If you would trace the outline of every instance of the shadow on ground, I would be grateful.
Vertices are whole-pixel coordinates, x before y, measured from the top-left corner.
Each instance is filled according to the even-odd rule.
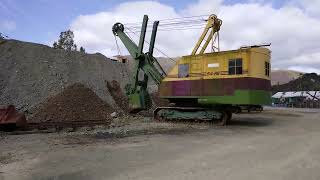
[[[63,174],[59,174],[52,176],[47,176],[43,177],[42,175],[33,175],[32,179],[43,180],[69,180],[73,179],[82,180],[87,180],[93,178],[89,176],[88,173],[82,171],[78,171],[76,172],[65,173]]]
[[[154,129],[147,129],[128,131],[124,131],[115,133],[107,132],[99,132],[96,134],[91,137],[93,137],[97,139],[105,139],[122,138],[129,137],[133,136],[144,135],[165,134],[172,135],[176,135],[188,133],[195,131],[194,129],[190,128],[185,128],[171,129],[161,128],[158,128]]]
[[[273,120],[269,118],[258,118],[260,119],[254,118],[238,118],[236,119],[230,120],[227,125],[228,126],[236,126],[253,127],[262,127],[271,125],[273,122]]]

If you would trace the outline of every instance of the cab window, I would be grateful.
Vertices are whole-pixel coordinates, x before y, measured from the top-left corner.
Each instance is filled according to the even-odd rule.
[[[235,59],[230,59],[229,62],[229,75],[233,75],[242,74],[242,67],[243,63],[242,62],[242,58],[239,58]]]
[[[266,76],[270,76],[270,63],[269,62],[265,62],[265,74]]]
[[[182,78],[189,77],[189,64],[179,64],[178,67],[178,78]]]

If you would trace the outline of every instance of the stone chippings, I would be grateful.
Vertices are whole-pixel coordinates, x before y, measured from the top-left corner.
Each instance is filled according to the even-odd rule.
[[[57,110],[53,111],[54,108],[61,109],[70,109],[70,105],[73,101],[77,103],[78,109],[88,108],[93,101],[88,101],[89,93],[96,101],[96,103],[109,108],[105,113],[115,111],[125,112],[127,107],[127,100],[123,92],[125,85],[129,82],[134,60],[128,56],[128,63],[121,63],[113,61],[100,53],[92,54],[85,54],[78,52],[70,52],[49,47],[45,45],[19,41],[15,40],[6,40],[0,43],[0,105],[15,105],[20,112],[25,112],[27,118],[38,116],[44,119],[50,119],[50,115],[47,117],[38,112],[45,106],[52,112],[60,112]],[[173,62],[164,58],[159,58],[159,61],[168,72],[169,66],[173,65]],[[153,93],[157,89],[153,82],[150,81],[149,88]],[[58,98],[62,104],[58,105],[54,98]],[[63,118],[64,116],[51,116],[51,118]],[[70,89],[81,92],[70,93]],[[81,97],[81,93],[87,93],[86,96]],[[82,103],[83,107],[79,107]],[[71,117],[65,116],[67,119]],[[67,93],[69,96],[64,95]],[[79,97],[73,96],[78,95]]]
[[[65,90],[58,94],[54,96],[49,98],[39,105],[32,116],[29,118],[29,122],[55,121],[78,121],[101,120],[110,120],[110,115],[115,109],[101,99],[90,89],[79,83],[76,83],[67,87]]]
[[[17,41],[15,40],[10,40],[0,44],[0,101],[2,105],[14,104],[20,111],[27,111],[27,115],[32,114],[39,104],[50,97],[58,94],[63,91],[68,87],[76,83],[82,84],[89,88],[101,99],[112,106],[117,106],[106,87],[106,82],[114,80],[120,83],[122,89],[128,81],[124,73],[128,65],[112,61],[101,54],[84,54],[77,52],[70,52],[54,49],[44,45]]]

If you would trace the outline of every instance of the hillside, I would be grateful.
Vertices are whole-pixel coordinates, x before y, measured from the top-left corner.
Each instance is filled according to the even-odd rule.
[[[85,54],[78,52],[69,52],[64,50],[54,49],[45,45],[38,44],[13,40],[7,40],[0,44],[0,99],[1,105],[6,105],[11,104],[16,105],[18,109],[23,111],[31,109],[50,97],[58,94],[68,87],[76,83],[80,83],[91,89],[101,99],[111,105],[116,105],[106,86],[106,81],[117,80],[123,88],[128,81],[128,77],[124,73],[128,68],[126,64],[115,62],[98,53],[96,54]]]
[[[274,85],[279,85],[287,83],[292,80],[296,79],[302,75],[303,73],[297,71],[289,70],[273,70],[271,73],[271,84]]]
[[[71,87],[85,87],[91,90],[102,100],[112,107],[119,107],[118,99],[114,95],[107,87],[107,82],[113,81],[118,82],[121,89],[129,82],[130,75],[133,65],[133,61],[129,59],[128,63],[120,63],[112,60],[99,53],[93,54],[85,54],[78,52],[70,52],[58,49],[54,49],[45,45],[33,43],[14,40],[5,40],[0,43],[0,106],[3,106],[11,104],[16,106],[19,111],[26,111],[32,114],[40,109],[37,106],[46,105],[46,101],[56,102],[52,98],[62,93]],[[167,71],[173,63],[171,59],[159,58],[159,61]],[[153,91],[157,89],[150,80],[150,87]],[[81,99],[77,99],[77,102],[81,102]],[[75,92],[76,95],[82,92]],[[66,104],[70,101],[66,99]]]
[[[300,77],[285,84],[279,85],[275,85],[272,87],[272,91],[273,93],[281,91],[316,91],[320,90],[320,75],[318,75],[315,73],[306,73]]]

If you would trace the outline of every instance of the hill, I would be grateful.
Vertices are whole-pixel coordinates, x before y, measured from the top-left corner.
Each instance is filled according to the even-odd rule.
[[[306,73],[300,77],[285,84],[279,85],[274,85],[272,88],[272,92],[275,93],[281,91],[281,92],[286,91],[319,91],[320,89],[320,75],[318,75],[315,73]]]
[[[289,70],[272,70],[271,75],[271,84],[274,85],[279,85],[283,84],[288,83],[288,82],[298,78],[302,75],[304,74],[302,73],[297,71]]]
[[[11,104],[16,106],[19,110],[24,111],[32,109],[43,101],[64,91],[67,87],[77,83],[83,84],[94,92],[100,98],[112,106],[117,106],[106,86],[106,81],[117,80],[123,88],[128,81],[128,77],[123,74],[128,69],[127,64],[120,63],[113,61],[101,54],[86,54],[74,51],[70,52],[58,49],[54,49],[45,45],[19,41],[15,40],[6,40],[0,44],[0,99],[1,105],[7,105]]]

